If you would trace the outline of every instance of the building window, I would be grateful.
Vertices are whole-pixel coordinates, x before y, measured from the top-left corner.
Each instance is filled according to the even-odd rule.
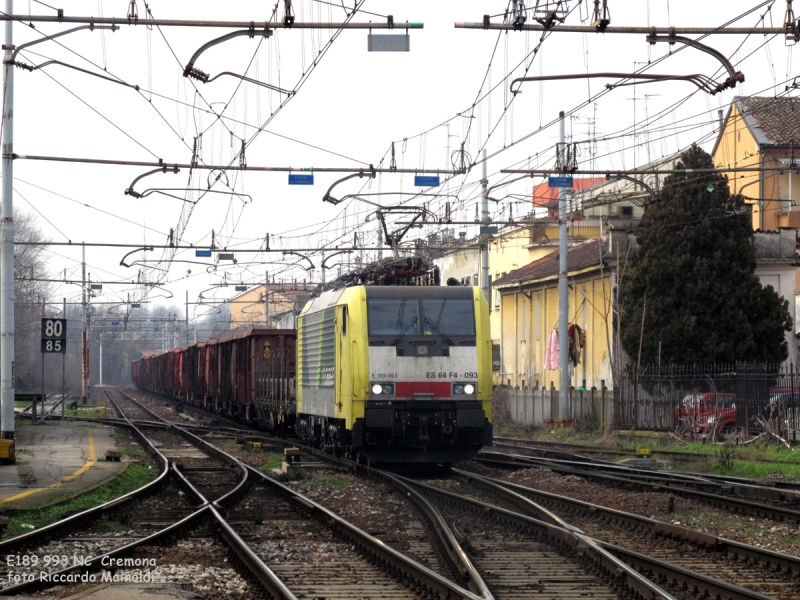
[[[478,274],[474,274],[473,277],[473,284],[474,286],[478,286],[479,281],[479,277]]]
[[[494,307],[499,309],[500,305],[500,298],[501,298],[499,290],[495,290],[494,303]]]
[[[632,217],[633,215],[633,207],[631,206],[621,206],[619,209],[619,214],[624,217]]]

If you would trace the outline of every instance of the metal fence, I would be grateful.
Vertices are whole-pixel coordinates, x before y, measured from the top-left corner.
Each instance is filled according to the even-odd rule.
[[[686,415],[717,414],[726,413],[728,420],[726,425],[744,428],[755,428],[759,416],[766,418],[775,414],[778,408],[790,431],[797,431],[800,399],[800,374],[794,365],[738,363],[734,364],[710,364],[673,367],[627,369],[617,382],[614,422],[617,427],[648,429],[667,431],[674,429],[686,421]]]
[[[500,409],[506,411],[511,421],[518,424],[532,426],[540,426],[552,419],[559,418],[559,393],[557,389],[535,386],[518,388],[503,388],[502,397]],[[614,417],[614,392],[604,387],[600,389],[592,388],[586,391],[570,390],[569,399],[569,419],[576,420],[587,417],[595,418],[600,428],[610,427]]]
[[[762,426],[762,419],[779,418],[781,430],[792,439],[800,439],[800,371],[793,365],[738,363],[734,364],[708,364],[673,367],[626,369],[613,389],[570,390],[569,405],[569,418],[575,420],[587,417],[595,418],[601,428],[632,428],[674,432],[678,427],[689,427],[697,431],[706,431],[713,422],[725,429],[741,428],[755,432]],[[559,416],[559,393],[555,388],[537,387],[510,388],[497,385],[495,396],[495,413],[521,425],[540,426]]]

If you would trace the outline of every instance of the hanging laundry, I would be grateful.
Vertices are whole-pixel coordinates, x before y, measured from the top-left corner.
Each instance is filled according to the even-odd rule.
[[[557,370],[559,367],[559,346],[558,331],[557,329],[553,329],[550,334],[546,350],[544,369],[547,370]]]
[[[577,366],[580,362],[581,349],[584,345],[585,335],[581,327],[576,324],[571,324],[568,328],[569,356],[569,359],[573,366]]]

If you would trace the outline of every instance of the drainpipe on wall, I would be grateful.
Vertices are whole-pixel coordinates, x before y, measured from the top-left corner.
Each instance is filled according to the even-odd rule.
[[[764,184],[763,171],[761,171],[761,179],[759,185],[759,198],[758,202],[759,210],[759,229],[764,230]],[[764,167],[764,154],[759,147],[759,165],[762,170]]]

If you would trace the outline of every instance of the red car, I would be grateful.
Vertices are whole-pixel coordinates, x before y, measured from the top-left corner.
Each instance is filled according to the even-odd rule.
[[[690,394],[683,399],[683,406],[675,408],[676,416],[676,422],[685,424],[698,433],[703,433],[716,423],[721,422],[721,429],[735,428],[737,414],[735,404],[736,394],[710,392],[712,393]]]

